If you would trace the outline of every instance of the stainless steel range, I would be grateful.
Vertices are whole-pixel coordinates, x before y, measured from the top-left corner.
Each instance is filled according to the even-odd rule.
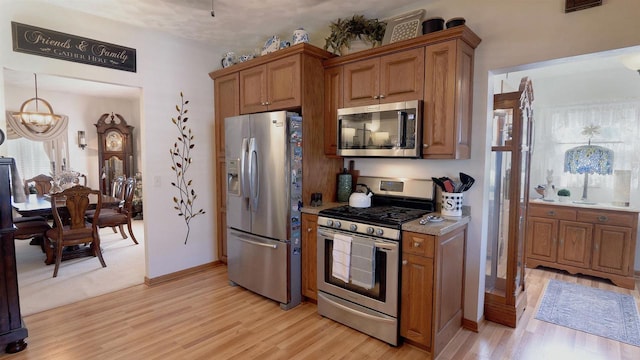
[[[398,342],[399,297],[401,240],[401,227],[403,223],[416,219],[434,210],[434,183],[430,180],[398,179],[367,177],[359,177],[358,183],[368,186],[374,194],[371,208],[355,208],[347,205],[319,211],[317,241],[318,271],[318,312],[322,315],[380,339],[395,346]]]

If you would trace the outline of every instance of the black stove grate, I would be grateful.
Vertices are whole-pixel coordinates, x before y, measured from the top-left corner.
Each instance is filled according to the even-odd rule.
[[[344,205],[338,207],[322,210],[318,213],[323,216],[338,219],[360,222],[375,225],[382,225],[391,227],[400,228],[403,223],[416,219],[432,211],[432,209],[420,209],[396,206],[383,205],[366,208],[358,208]]]

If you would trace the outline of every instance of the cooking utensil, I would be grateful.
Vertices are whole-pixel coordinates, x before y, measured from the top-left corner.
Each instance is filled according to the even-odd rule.
[[[466,174],[462,172],[460,172],[459,175],[460,175],[460,179],[461,181],[464,185],[461,191],[465,191],[469,190],[474,183],[475,183],[475,179],[469,175]]]
[[[442,191],[446,191],[444,183],[440,178],[432,177],[432,181],[441,188]]]

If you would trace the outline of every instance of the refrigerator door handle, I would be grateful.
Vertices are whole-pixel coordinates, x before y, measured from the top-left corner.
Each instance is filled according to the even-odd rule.
[[[246,178],[247,155],[248,153],[248,139],[243,137],[241,146],[240,167],[241,196],[244,198],[249,198],[249,190]]]
[[[250,201],[252,209],[255,212],[258,208],[258,204],[260,185],[259,177],[257,145],[254,137],[249,140],[249,165]]]

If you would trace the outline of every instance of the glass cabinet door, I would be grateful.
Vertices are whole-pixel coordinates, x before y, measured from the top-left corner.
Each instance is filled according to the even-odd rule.
[[[528,200],[530,144],[531,136],[530,129],[532,122],[531,105],[532,95],[531,82],[524,77],[519,91],[510,93],[494,95],[493,137],[491,149],[489,187],[489,219],[485,279],[485,319],[515,327],[526,305],[524,277],[524,255],[525,223]]]

